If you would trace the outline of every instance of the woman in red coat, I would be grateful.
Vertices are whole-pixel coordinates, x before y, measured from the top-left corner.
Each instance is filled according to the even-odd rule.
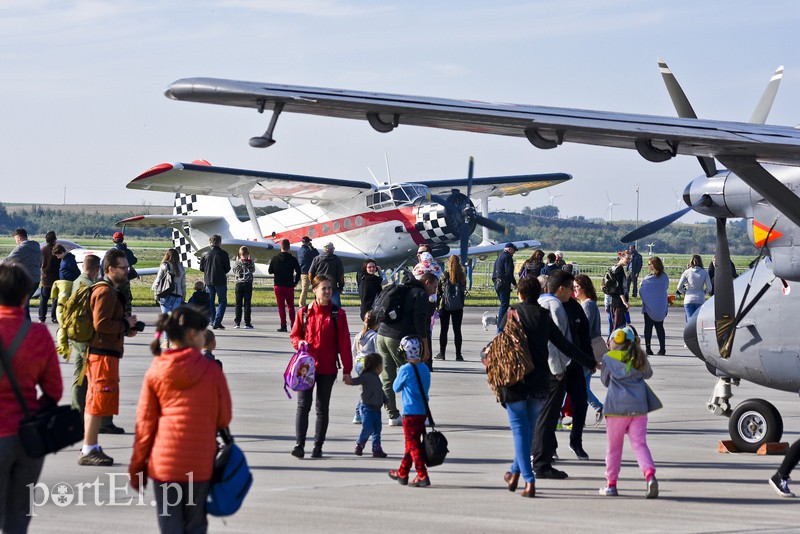
[[[155,357],[144,378],[137,413],[133,452],[129,468],[130,484],[136,490],[143,490],[148,477],[154,480],[159,528],[163,532],[203,532],[207,530],[206,504],[217,447],[216,432],[227,427],[232,419],[231,396],[220,365],[201,354],[209,321],[207,316],[191,306],[181,306],[166,314],[162,314],[156,323],[157,337],[150,346]],[[161,353],[160,338],[163,332],[169,337],[172,348]]]
[[[316,376],[314,388],[298,392],[298,399],[296,417],[296,445],[291,454],[299,459],[304,457],[309,414],[316,389],[316,425],[312,458],[320,458],[327,431],[329,406],[332,389],[337,376],[340,356],[344,374],[344,380],[348,381],[352,368],[352,355],[350,343],[350,335],[344,310],[337,307],[331,302],[332,290],[332,280],[325,275],[315,276],[312,282],[312,288],[315,298],[309,306],[302,308],[298,319],[294,323],[291,334],[292,345],[297,349],[305,341],[309,353],[316,361],[315,372]]]

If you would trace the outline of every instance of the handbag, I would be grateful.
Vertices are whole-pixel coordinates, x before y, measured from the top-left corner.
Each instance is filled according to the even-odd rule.
[[[602,336],[597,336],[591,340],[591,345],[593,354],[597,363],[602,362],[604,355],[608,351],[608,347],[605,340]]]
[[[213,516],[228,516],[234,514],[240,507],[252,484],[253,478],[243,453],[239,447],[235,444],[228,428],[218,431],[219,445],[215,460],[211,483],[206,504],[206,511]]]
[[[431,429],[430,433],[423,425],[423,448],[425,455],[425,463],[427,467],[435,467],[443,463],[449,451],[447,447],[448,442],[443,433],[435,430],[435,424],[428,404],[427,397],[422,386],[419,372],[415,364],[411,364],[415,374],[426,410],[428,419],[430,423]]]
[[[0,343],[0,358],[4,372],[8,377],[24,415],[18,429],[18,436],[25,452],[32,458],[42,457],[49,453],[56,452],[83,439],[83,422],[80,412],[67,405],[60,406],[51,400],[37,412],[31,415],[11,367],[11,362],[30,328],[30,321],[24,321],[18,331],[7,350],[3,350],[2,343]]]

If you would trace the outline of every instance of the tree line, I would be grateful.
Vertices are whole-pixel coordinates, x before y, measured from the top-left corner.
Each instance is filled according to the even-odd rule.
[[[4,205],[0,204],[0,235],[9,235],[18,227],[24,228],[32,235],[42,235],[51,230],[55,231],[60,235],[79,237],[91,237],[108,236],[120,229],[114,225],[119,220],[140,214],[129,212],[108,214],[83,210],[79,212],[34,206],[10,213]],[[130,228],[125,230],[126,235],[141,237],[157,237],[170,238],[172,229],[167,228]]]

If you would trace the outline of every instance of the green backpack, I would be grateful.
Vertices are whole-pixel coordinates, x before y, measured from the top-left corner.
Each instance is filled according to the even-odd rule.
[[[88,343],[93,339],[96,333],[93,322],[93,317],[90,302],[92,289],[102,284],[109,285],[108,282],[100,281],[91,286],[86,286],[82,287],[64,303],[62,315],[61,317],[62,321],[60,325],[70,340],[82,343]]]

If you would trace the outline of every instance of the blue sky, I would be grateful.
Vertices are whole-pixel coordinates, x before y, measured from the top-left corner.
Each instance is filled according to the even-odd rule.
[[[647,163],[633,151],[571,145],[548,151],[536,150],[524,139],[407,127],[378,135],[364,122],[286,114],[276,126],[276,146],[263,150],[250,148],[246,140],[263,132],[270,117],[249,110],[170,101],[162,93],[169,83],[183,77],[203,76],[492,101],[668,115],[675,114],[657,69],[656,58],[664,56],[683,86],[700,117],[747,121],[775,67],[785,65],[787,71],[768,123],[790,125],[800,123],[800,50],[794,37],[800,22],[800,4],[790,1],[756,2],[724,1],[654,3],[637,1],[409,2],[314,0],[77,1],[5,0],[0,4],[0,80],[3,90],[0,153],[3,165],[2,202],[61,203],[65,185],[67,202],[170,204],[170,195],[127,190],[124,186],[141,172],[158,163],[204,158],[217,165],[370,181],[368,166],[383,180],[386,174],[383,154],[387,153],[394,181],[464,177],[469,156],[476,156],[476,176],[562,171],[573,174],[574,180],[551,191],[563,215],[605,216],[607,191],[615,203],[614,218],[635,219],[636,185],[640,186],[640,218],[655,218],[675,209],[675,195],[702,170],[693,158],[683,157],[661,164]],[[526,198],[497,200],[491,208],[517,209],[549,203],[548,192],[537,192]]]

